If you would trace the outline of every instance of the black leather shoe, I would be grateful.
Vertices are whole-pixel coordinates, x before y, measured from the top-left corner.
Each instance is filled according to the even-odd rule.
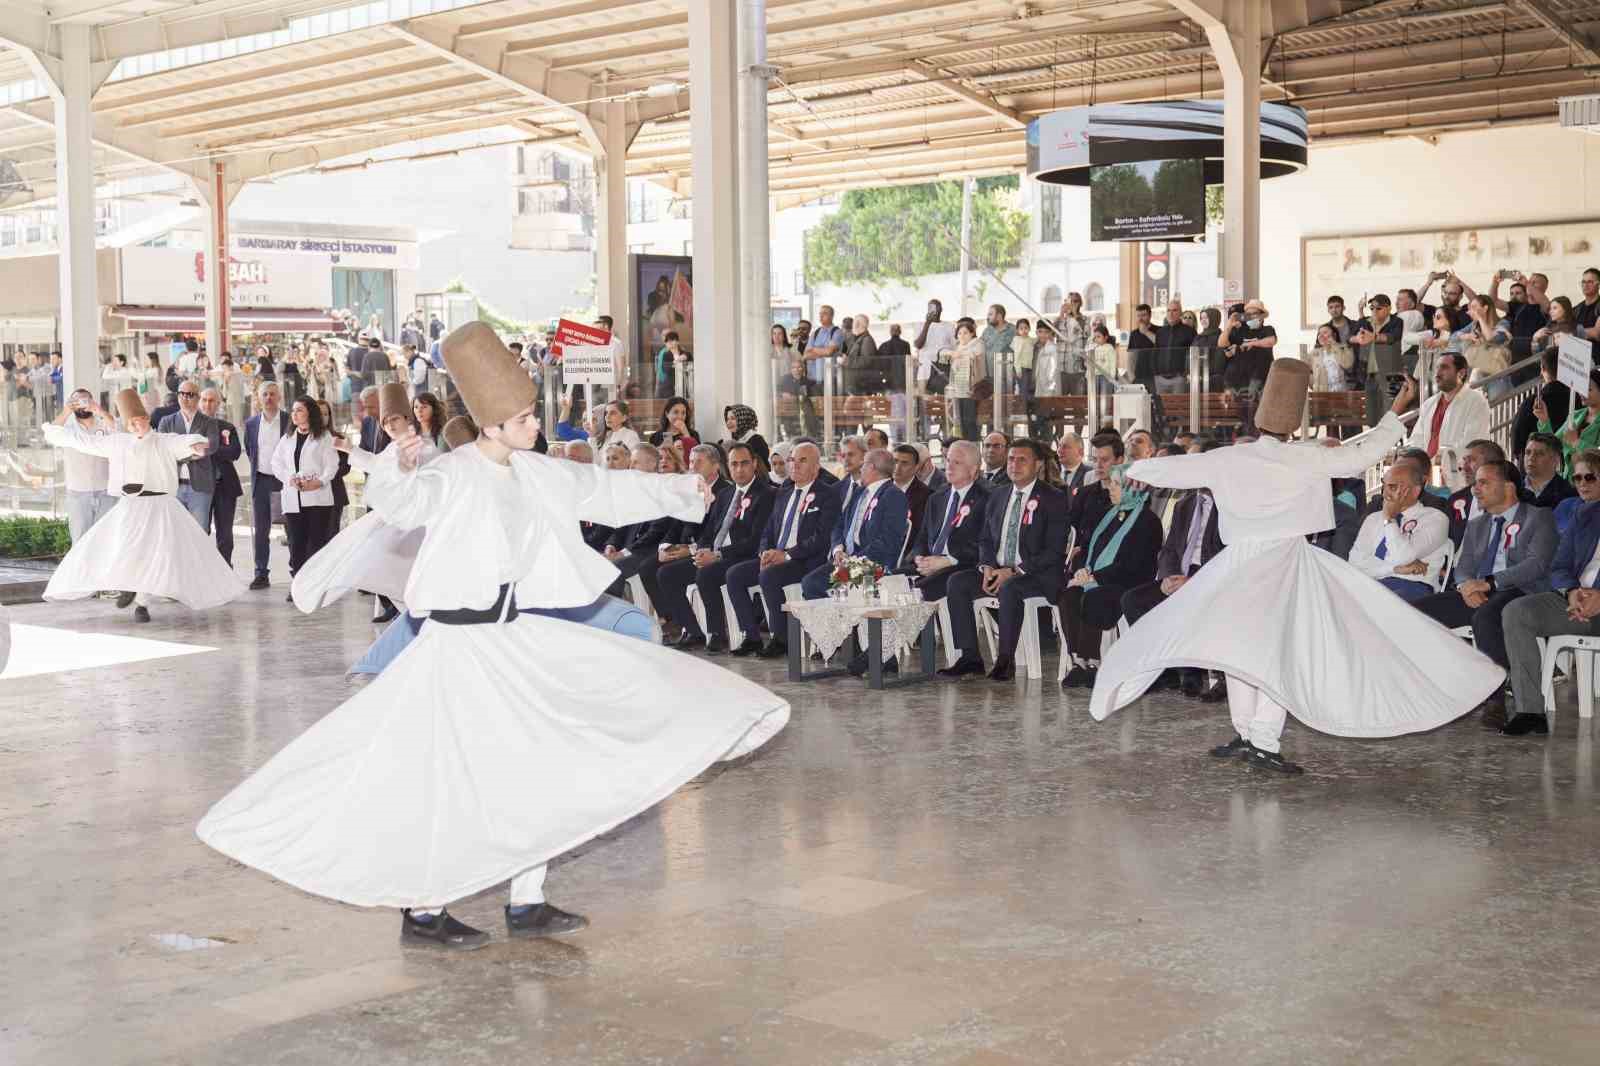
[[[846,667],[849,673],[857,677],[865,677],[869,671],[869,659],[864,653],[851,658]],[[896,657],[891,657],[883,662],[882,670],[885,675],[898,674],[898,663]]]
[[[1297,775],[1305,773],[1303,767],[1286,760],[1278,753],[1265,751],[1247,742],[1243,757],[1248,765],[1290,775]]]
[[[136,607],[133,616],[135,622],[140,623],[148,623],[151,619],[149,612],[145,606],[141,605]]]
[[[253,591],[265,590],[270,587],[270,582],[267,576],[263,575],[257,575],[249,585],[249,589]]]
[[[1214,747],[1208,750],[1210,755],[1217,758],[1230,758],[1244,755],[1250,747],[1250,743],[1236,734],[1233,739],[1226,744]]]
[[[293,603],[293,598],[292,591],[286,594],[285,602]]]
[[[1227,687],[1225,681],[1219,678],[1214,684],[1200,692],[1196,699],[1203,703],[1213,704],[1227,701]]]
[[[713,635],[704,642],[703,648],[706,653],[711,654],[715,654],[728,651],[728,642],[726,638],[717,635]]]
[[[954,665],[936,671],[938,677],[949,679],[957,679],[972,675],[980,675],[985,673],[985,667],[981,658],[963,656]]]
[[[131,591],[124,591],[119,593],[115,602],[115,606],[119,609],[125,609],[133,603],[136,594]]]
[[[465,951],[475,950],[488,944],[490,938],[487,934],[455,919],[446,910],[432,916],[427,922],[413,918],[410,909],[402,910],[401,943]]]
[[[1014,680],[1015,674],[1014,661],[1009,657],[1003,656],[996,660],[993,669],[987,674],[988,680],[1001,682]]]
[[[1510,718],[1500,730],[1500,734],[1508,736],[1549,735],[1548,719],[1544,714],[1530,713],[1517,713]]]
[[[762,645],[758,653],[759,657],[763,659],[781,659],[787,657],[788,651],[786,643],[770,638],[766,643]]]
[[[530,907],[518,914],[509,905],[504,909],[508,935],[515,938],[533,938],[561,936],[577,932],[587,927],[589,923],[585,917],[567,912],[548,903],[542,903]]]
[[[737,648],[730,649],[729,654],[736,657],[746,657],[755,655],[761,651],[762,646],[758,640],[747,636]]]
[[[1082,665],[1073,665],[1061,682],[1062,688],[1069,689],[1085,687],[1087,683],[1088,672]]]

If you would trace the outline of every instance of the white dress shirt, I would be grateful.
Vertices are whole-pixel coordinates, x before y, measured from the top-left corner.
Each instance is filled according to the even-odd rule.
[[[1391,521],[1381,510],[1366,517],[1350,553],[1348,562],[1374,579],[1396,577],[1425,584],[1434,584],[1450,550],[1448,517],[1441,512],[1426,506],[1420,500]],[[1395,574],[1396,568],[1419,560],[1427,562],[1427,571],[1422,574]],[[1377,553],[1380,543],[1387,547],[1381,559]]]
[[[1000,567],[1011,567],[1022,573],[1020,558],[1022,530],[1021,521],[1026,521],[1026,514],[1025,510],[1019,523],[1017,537],[1012,558],[1008,559],[998,554],[1004,551],[1006,531],[1018,509],[1025,509],[1037,482],[1036,479],[1022,486],[1012,485],[1009,491],[1009,502],[1000,529],[1000,535],[997,547],[997,560]]]
[[[790,496],[789,504],[785,511],[784,520],[779,528],[781,535],[784,525],[790,525],[789,534],[779,549],[787,552],[797,544],[803,510],[801,510],[804,498],[815,489],[816,481],[803,486],[796,485]],[[792,524],[790,520],[790,514],[793,514]]]
[[[273,459],[280,437],[279,422],[281,410],[270,417],[263,413],[260,418],[257,440],[257,452],[260,472],[273,476]]]

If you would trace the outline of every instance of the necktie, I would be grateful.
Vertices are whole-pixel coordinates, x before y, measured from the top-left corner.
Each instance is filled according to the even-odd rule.
[[[1386,558],[1388,553],[1386,533],[1375,550],[1375,557],[1381,560]]]
[[[961,502],[959,493],[952,489],[950,494],[951,498],[938,536],[933,546],[932,551],[934,555],[943,555],[947,547],[955,515]]]
[[[726,546],[730,538],[729,532],[732,523],[737,515],[739,506],[744,494],[744,488],[736,488],[736,492],[730,501],[728,509],[724,516],[713,549],[720,550]]]
[[[789,506],[780,535],[779,542],[776,547],[781,550],[787,549],[796,518],[800,509],[800,502],[803,498],[804,492],[800,486],[795,486],[791,494]]]
[[[858,546],[861,528],[864,522],[867,509],[865,491],[863,490],[849,526],[845,545],[847,553],[853,554]]]
[[[1006,523],[1001,545],[1000,562],[1002,566],[1013,566],[1017,559],[1017,547],[1020,534],[1020,528],[1023,509],[1023,491],[1015,490],[1007,512]]]
[[[1480,566],[1477,576],[1480,579],[1487,579],[1495,573],[1495,564],[1500,548],[1501,538],[1507,518],[1502,515],[1495,518],[1488,551]]]

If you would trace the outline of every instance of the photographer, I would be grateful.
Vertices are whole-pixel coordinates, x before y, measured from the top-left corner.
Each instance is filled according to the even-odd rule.
[[[65,467],[66,499],[69,530],[72,542],[77,543],[116,502],[108,493],[109,463],[105,458],[65,448],[62,453]],[[55,425],[65,425],[70,417],[82,431],[98,435],[109,433],[114,428],[109,420],[95,413],[93,395],[86,389],[76,389],[67,398],[66,404],[55,420]]]

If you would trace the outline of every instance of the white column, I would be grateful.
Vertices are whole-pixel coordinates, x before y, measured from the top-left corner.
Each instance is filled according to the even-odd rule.
[[[744,357],[741,399],[756,411],[764,432],[776,441],[773,411],[773,371],[770,353],[771,305],[770,262],[770,205],[768,163],[768,96],[771,71],[766,64],[766,0],[742,0],[739,9],[740,170],[740,293],[741,321],[740,338]]]
[[[628,126],[626,101],[609,101],[604,104],[604,123],[600,133],[605,152],[596,156],[597,211],[596,226],[597,258],[597,305],[599,312],[613,317],[615,334],[631,347],[633,324],[628,289],[626,154],[632,136]]]
[[[963,192],[960,235],[959,280],[960,290],[960,301],[958,317],[966,317],[969,313],[969,297],[968,290],[970,259],[972,212],[972,200],[974,189],[974,178],[963,178]]]
[[[65,391],[84,386],[98,391],[100,306],[97,289],[94,193],[95,189],[92,99],[96,85],[91,56],[92,39],[89,26],[65,22],[58,27],[61,54],[58,80],[54,86],[59,280]]]
[[[204,263],[205,283],[205,346],[214,366],[231,344],[231,309],[230,292],[227,282],[227,265],[229,242],[227,217],[237,191],[228,180],[225,161],[213,161],[208,182],[194,182],[197,195],[203,206],[205,233]]]
[[[689,50],[691,106],[690,110],[694,310],[694,406],[702,439],[716,440],[725,435],[720,412],[728,403],[744,401],[739,370],[738,99],[736,52],[736,0],[688,0],[689,39],[697,44]]]
[[[1223,24],[1206,25],[1207,35],[1222,73],[1224,88],[1224,240],[1222,271],[1223,279],[1242,281],[1245,298],[1260,297],[1260,78],[1262,59],[1260,0],[1228,0],[1222,8]]]

